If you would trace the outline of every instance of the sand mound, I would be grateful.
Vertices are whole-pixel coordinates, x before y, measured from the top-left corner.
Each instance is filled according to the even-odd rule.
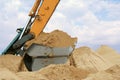
[[[0,68],[0,80],[23,80],[18,77],[17,76],[16,74],[12,72],[5,68]]]
[[[86,77],[89,73],[88,72],[84,70],[78,69],[72,66],[61,64],[57,65],[51,65],[47,67],[41,69],[41,70],[33,72],[21,72],[17,73],[17,77],[18,76],[23,80],[80,80]]]
[[[120,80],[120,65],[115,65],[110,68],[104,71],[98,72],[94,74],[91,74],[85,79],[82,80]]]
[[[120,54],[116,53],[118,52],[108,46],[104,45],[101,46],[101,47],[97,49],[97,51],[100,55],[114,64],[120,63]]]
[[[45,68],[44,68],[37,72],[39,74],[41,74],[48,78],[50,80],[80,80],[84,78],[88,75],[88,72],[84,70],[78,69],[72,66],[61,64],[57,65],[51,65]]]
[[[115,79],[120,80],[120,64],[117,64],[113,66],[106,70],[106,72],[112,74],[114,78],[117,78]]]
[[[109,63],[98,54],[92,50],[88,47],[81,47],[77,49],[75,49],[70,58],[70,64],[74,66],[71,66],[66,64],[50,65],[47,67],[41,69],[37,71],[31,72],[25,71],[24,69],[20,68],[20,66],[22,58],[18,56],[10,55],[6,55],[0,56],[0,80],[120,80],[120,63],[115,65],[111,67],[109,65]],[[18,72],[21,71],[23,72]],[[110,68],[108,68],[109,66]]]
[[[50,80],[46,78],[42,75],[41,74],[37,74],[36,72],[20,72],[14,73],[6,68],[0,68],[0,80]]]
[[[99,72],[98,72],[94,74],[90,74],[87,78],[81,80],[117,80],[115,79],[114,79],[112,75],[103,71]]]
[[[6,68],[10,70],[11,71],[16,72],[23,71],[27,71],[27,69],[25,67],[24,63],[22,62],[22,58],[18,56],[10,55],[11,54],[7,55],[4,55],[0,56],[0,68]]]
[[[21,80],[50,80],[48,79],[43,75],[39,74],[35,72],[19,72],[15,74],[17,75],[17,76],[21,78]]]
[[[44,45],[51,47],[63,47],[70,46],[74,46],[74,45],[77,40],[77,38],[71,38],[68,34],[64,32],[59,30],[56,30],[50,33],[46,33],[42,32],[37,38],[30,41],[26,43],[26,47],[29,47],[32,43],[36,43]]]
[[[104,55],[107,54],[117,54],[117,51],[116,51],[110,47],[106,45],[101,45],[97,50],[97,52],[100,52],[98,53]]]
[[[81,47],[79,48],[78,48],[74,50],[70,59],[70,64],[78,68],[85,69],[83,70],[88,70],[90,72],[96,72],[107,69],[109,66],[110,68],[110,64],[103,58],[98,54],[92,50],[88,47]]]
[[[60,65],[51,65],[42,69],[38,71],[32,72],[19,72],[15,74],[6,69],[0,69],[0,77],[2,74],[2,78],[1,76],[0,79],[4,79],[8,80],[12,79],[17,80],[120,80],[120,63],[119,65],[115,65],[104,71],[102,71],[92,74],[88,74],[90,73],[84,70],[79,69],[72,66],[67,65],[63,64],[58,64]],[[5,77],[4,77],[6,73],[10,75],[11,76]]]

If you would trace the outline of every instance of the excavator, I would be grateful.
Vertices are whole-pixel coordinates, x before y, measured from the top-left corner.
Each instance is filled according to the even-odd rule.
[[[36,38],[38,37],[45,27],[49,20],[56,8],[59,2],[59,0],[36,0],[32,8],[29,13],[30,18],[27,24],[24,28],[19,28],[16,30],[18,33],[12,41],[2,53],[2,55],[11,54],[18,56],[22,56],[26,67],[29,71],[35,71],[50,64],[56,64],[65,63],[67,60],[69,56],[73,50],[73,48],[72,46],[64,47],[51,47],[40,44],[32,43],[32,44],[29,48],[25,49],[24,46],[26,42]],[[48,54],[52,54],[50,53],[55,54],[52,57]]]

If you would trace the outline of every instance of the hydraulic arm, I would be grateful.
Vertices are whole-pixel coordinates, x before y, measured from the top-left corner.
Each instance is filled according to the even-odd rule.
[[[30,31],[30,32],[35,34],[35,37],[37,37],[43,30],[45,26],[50,18],[56,7],[59,2],[59,0],[44,0],[40,2],[42,3],[40,4],[42,4],[38,10],[37,16],[36,14],[35,16],[35,20],[32,25]],[[36,9],[37,5],[37,3],[36,6],[35,5],[32,9],[34,10],[30,11],[30,12],[29,16],[32,12],[32,11],[36,11],[35,7]],[[34,16],[33,14],[32,16]]]
[[[43,30],[49,20],[53,13],[56,7],[59,2],[59,0],[36,0],[33,7],[32,8],[29,13],[30,19],[28,22],[29,23],[25,26],[27,27],[25,27],[20,30],[19,31],[19,35],[16,36],[8,46],[3,52],[2,54],[6,54],[10,52],[16,52],[13,54],[19,54],[20,50],[21,52],[21,47],[28,41],[32,39],[37,37]]]

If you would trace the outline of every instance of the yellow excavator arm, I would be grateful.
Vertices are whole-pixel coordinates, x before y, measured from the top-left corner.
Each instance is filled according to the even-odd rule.
[[[19,49],[28,41],[34,38],[35,38],[42,32],[46,25],[53,13],[56,8],[56,7],[59,2],[59,0],[36,0],[34,4],[34,5],[29,13],[30,19],[28,22],[27,26],[22,30],[20,29],[18,29],[20,34],[16,37],[10,45],[5,51],[5,52],[9,50],[9,48],[12,48],[12,51],[15,50]],[[16,52],[18,52],[17,50]],[[11,49],[10,50],[11,52]]]
[[[53,13],[56,7],[59,2],[59,0],[36,0],[36,1],[29,14],[29,16],[34,17],[35,17],[35,19],[31,27],[30,32],[30,33],[34,33],[35,37],[36,37],[42,32],[45,27],[45,26],[49,20]],[[38,8],[38,10],[37,14],[35,14],[37,10]]]
[[[36,0],[30,12],[29,11],[29,16],[34,17],[38,8],[40,4],[41,0]]]

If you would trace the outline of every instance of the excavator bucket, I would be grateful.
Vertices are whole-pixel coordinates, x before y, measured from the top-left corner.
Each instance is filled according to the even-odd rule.
[[[68,59],[69,55],[71,54],[73,50],[72,46],[66,47],[50,47],[38,44],[33,43],[27,50],[27,53],[26,53],[28,57],[29,55],[29,59],[27,59],[27,56],[26,59],[23,59],[26,61],[24,61],[26,65],[29,70],[34,71],[38,70],[43,67],[47,66],[51,64],[58,64],[65,63]],[[30,59],[31,57],[31,60],[29,60]],[[30,61],[32,62],[29,62]]]

